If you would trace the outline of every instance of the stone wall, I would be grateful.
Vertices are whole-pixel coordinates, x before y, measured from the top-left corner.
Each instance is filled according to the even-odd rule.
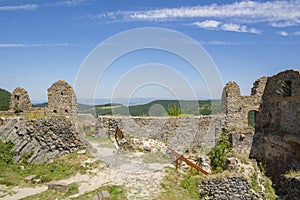
[[[10,110],[16,112],[24,112],[32,110],[32,105],[29,96],[27,92],[24,88],[18,87],[12,92],[10,100]]]
[[[117,126],[124,132],[126,136],[140,137],[157,139],[166,143],[176,150],[182,151],[193,146],[200,146],[206,149],[208,148],[212,148],[221,134],[224,121],[224,116],[210,116],[170,117],[137,117],[129,116],[125,117],[117,116],[99,116],[97,126],[100,134],[114,134]]]
[[[226,177],[228,178],[217,179],[213,179],[205,180],[199,183],[198,184],[199,193],[202,199],[207,199],[218,200],[220,199],[225,200],[230,200],[234,199],[245,200],[260,199],[260,197],[253,193],[251,189],[250,185],[247,180],[242,177]]]
[[[299,200],[300,198],[300,176],[291,177],[283,176],[282,175],[281,184],[282,185],[284,185],[284,187],[281,187],[279,190],[281,194],[280,200]]]
[[[262,77],[255,81],[252,88],[250,96],[241,96],[240,89],[237,83],[231,81],[231,82],[227,83],[223,90],[222,99],[223,106],[223,110],[226,116],[226,128],[241,128],[248,127],[248,112],[252,110],[257,111],[261,102],[261,98],[264,91],[265,85],[268,77]]]
[[[77,107],[77,99],[74,91],[73,90],[72,86],[62,80],[60,80],[52,84],[52,85],[48,90],[48,104],[49,114],[54,115],[72,116],[76,116],[78,112]]]
[[[78,149],[86,147],[83,142],[83,137],[75,130],[75,126],[70,120],[65,118],[60,117],[58,118],[43,119],[33,120],[27,120],[20,118],[16,118],[6,119],[6,120],[3,126],[0,126],[0,139],[5,142],[10,141],[15,144],[13,150],[21,154],[13,158],[17,162],[21,161],[24,158],[21,156],[29,157],[28,162],[31,163],[33,162],[42,163],[46,162],[58,156],[68,153],[70,153]]]
[[[300,71],[288,70],[268,78],[259,111],[256,116],[256,122],[255,133],[250,156],[266,164],[268,176],[271,176],[272,180],[277,186],[279,188],[282,186],[280,181],[281,175],[290,170],[300,170],[300,91]]]

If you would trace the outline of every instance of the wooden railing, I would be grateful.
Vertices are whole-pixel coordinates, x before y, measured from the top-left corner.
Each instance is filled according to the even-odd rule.
[[[169,147],[168,148],[171,152],[171,158],[173,163],[174,161],[175,160],[176,165],[176,169],[178,169],[178,164],[179,160],[183,161],[188,165],[191,167],[190,170],[191,176],[193,173],[193,168],[197,170],[198,174],[200,172],[206,175],[209,173],[207,172],[201,168],[197,165],[193,163],[187,159],[182,155],[179,154]],[[173,159],[174,157],[175,159]]]

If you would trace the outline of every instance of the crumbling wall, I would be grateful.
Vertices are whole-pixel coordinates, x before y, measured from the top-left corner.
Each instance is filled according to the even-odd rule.
[[[19,162],[24,159],[28,159],[27,162],[32,163],[44,163],[50,161],[56,157],[64,154],[69,153],[81,148],[85,148],[84,140],[82,135],[77,131],[72,121],[66,118],[56,117],[58,118],[52,117],[54,118],[46,118],[34,120],[35,119],[27,120],[20,118],[15,118],[7,119],[5,124],[2,126],[0,126],[0,139],[5,142],[10,141],[16,144],[12,150],[20,154],[16,156],[14,158],[14,162]],[[26,158],[22,157],[25,156]]]
[[[256,122],[255,133],[250,156],[266,164],[267,168],[267,173],[272,179],[275,184],[279,187],[282,185],[280,181],[280,175],[290,170],[300,170],[300,91],[300,71],[288,70],[268,78],[262,98],[262,102],[259,111],[256,116]]]
[[[32,105],[29,96],[27,92],[24,88],[18,87],[13,91],[11,95],[10,106],[10,110],[14,112],[24,112],[32,110]]]
[[[223,116],[202,116],[174,117],[144,117],[122,116],[99,116],[97,125],[100,135],[109,134],[115,134],[117,125],[125,134],[125,136],[130,136],[157,139],[166,143],[173,148],[180,151],[187,149],[194,146],[200,146],[206,149],[212,148],[221,134],[224,124],[224,120]]]
[[[249,111],[253,110],[257,111],[259,107],[261,102],[261,98],[264,90],[267,79],[267,77],[262,77],[255,81],[252,88],[250,96],[241,96],[240,89],[237,83],[231,81],[227,83],[223,90],[222,99],[223,110],[226,116],[226,127],[230,129],[235,128],[241,128],[248,127],[248,115]]]
[[[71,85],[70,85],[66,82],[62,80],[60,80],[56,82],[48,89],[48,104],[49,114],[52,115],[74,116],[76,116],[78,112],[77,107],[77,99],[74,91]]]

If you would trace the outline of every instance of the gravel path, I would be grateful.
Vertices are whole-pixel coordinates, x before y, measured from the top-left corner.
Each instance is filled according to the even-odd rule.
[[[145,163],[141,157],[143,153],[131,153],[123,152],[114,148],[103,148],[99,143],[91,142],[91,146],[96,150],[92,153],[95,158],[104,162],[103,166],[98,169],[93,171],[88,175],[84,175],[78,174],[68,179],[61,181],[69,183],[77,182],[79,185],[79,193],[73,196],[74,197],[78,196],[86,192],[92,191],[104,185],[124,185],[126,189],[128,199],[133,199],[146,200],[153,199],[160,191],[160,183],[164,175],[164,167],[171,165],[156,163]],[[0,199],[7,200],[15,200],[40,193],[48,189],[46,185],[32,188],[21,188],[17,187],[8,189],[12,195],[3,197]],[[8,191],[6,187],[3,191]],[[0,196],[1,194],[1,187],[0,189]]]

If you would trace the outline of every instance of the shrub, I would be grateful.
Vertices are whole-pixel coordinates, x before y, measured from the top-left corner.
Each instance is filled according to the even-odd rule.
[[[219,140],[218,140],[216,145],[208,154],[211,160],[212,169],[219,172],[223,170],[227,157],[228,152],[230,152],[231,148],[231,144],[228,140],[226,136],[226,132],[224,130],[223,132]]]
[[[173,105],[169,105],[167,111],[167,115],[172,116],[177,116],[181,115],[181,111],[180,107],[177,106],[177,104],[171,104]]]

